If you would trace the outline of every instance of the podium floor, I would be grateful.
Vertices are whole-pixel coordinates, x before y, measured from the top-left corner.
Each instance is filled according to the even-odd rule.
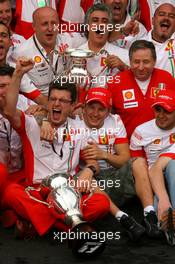
[[[165,240],[155,240],[144,237],[136,244],[132,243],[123,232],[119,224],[111,216],[107,216],[101,221],[96,224],[101,231],[110,232],[120,232],[120,239],[108,239],[105,250],[98,258],[91,260],[85,260],[87,259],[80,260],[75,258],[68,247],[66,242],[64,243],[54,240],[54,234],[51,233],[50,236],[39,238],[39,237],[29,241],[15,240],[14,235],[14,229],[4,229],[0,226],[0,264],[67,264],[74,263],[79,264],[83,263],[100,264],[151,264],[153,263],[158,264],[175,264],[175,247],[168,246]],[[134,199],[124,207],[126,211],[133,214],[140,223],[142,220],[142,211],[138,200]]]

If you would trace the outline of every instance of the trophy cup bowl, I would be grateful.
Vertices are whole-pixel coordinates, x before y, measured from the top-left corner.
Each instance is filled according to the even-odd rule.
[[[67,58],[69,62],[68,65],[67,74],[71,80],[73,80],[78,84],[85,83],[90,77],[90,75],[88,71],[87,70],[87,59],[92,57],[95,55],[93,51],[86,49],[67,49],[64,54]]]
[[[70,231],[74,235],[75,239],[69,238],[69,245],[72,249],[73,254],[78,257],[86,257],[90,258],[100,254],[104,250],[105,244],[98,239],[92,239],[91,234],[96,231],[90,226],[88,222],[83,220],[83,216],[81,210],[81,196],[80,192],[71,185],[69,183],[67,174],[54,174],[46,178],[42,181],[43,186],[50,187],[51,191],[48,196],[47,201],[54,209],[58,214],[65,214],[65,224],[71,227]]]
[[[60,174],[62,173],[55,173],[57,174],[50,175],[44,178],[42,181],[41,185],[44,187],[48,187],[50,190],[58,188],[58,187],[67,185],[68,180],[69,176],[68,174],[64,173]]]

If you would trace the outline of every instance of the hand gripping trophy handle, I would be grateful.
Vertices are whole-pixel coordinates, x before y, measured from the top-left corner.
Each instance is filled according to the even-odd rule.
[[[104,250],[105,246],[104,240],[102,243],[97,237],[95,240],[91,238],[92,231],[96,233],[89,224],[88,222],[83,220],[83,216],[81,210],[81,194],[76,190],[72,184],[70,186],[68,179],[69,175],[64,174],[55,174],[50,176],[43,180],[43,185],[50,188],[51,190],[47,200],[50,205],[54,207],[55,211],[58,213],[65,213],[65,224],[71,226],[71,232],[73,232],[76,238],[72,240],[69,239],[69,245],[71,246],[73,254],[79,257],[92,257],[99,254]]]

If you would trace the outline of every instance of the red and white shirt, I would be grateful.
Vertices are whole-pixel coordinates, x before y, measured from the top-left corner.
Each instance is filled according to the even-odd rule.
[[[168,156],[172,158],[175,158],[175,127],[170,130],[164,130],[159,128],[156,124],[156,120],[154,119],[153,119],[137,127],[134,131],[132,135],[130,144],[131,154],[132,157],[146,157],[148,164],[149,168],[150,167],[155,163],[159,156]]]
[[[88,58],[87,61],[87,69],[90,74],[91,78],[91,87],[98,87],[96,86],[106,87],[106,85],[107,81],[111,78],[108,76],[113,76],[117,74],[120,70],[118,68],[114,68],[112,69],[108,68],[106,63],[106,59],[108,55],[114,55],[119,57],[125,64],[129,65],[129,62],[128,51],[122,48],[113,45],[108,42],[106,42],[106,43],[102,49],[96,54],[92,58]],[[88,42],[85,43],[78,48],[83,49],[89,49]]]
[[[8,120],[6,119],[0,114],[0,162],[7,165],[8,169],[10,173],[17,171],[21,169],[23,164],[22,147],[21,141],[19,136],[17,132],[12,128]],[[21,95],[19,95],[18,99],[17,108],[22,110],[25,111],[28,107],[27,103],[27,99]]]
[[[89,128],[85,125],[88,132],[88,141],[92,141],[98,144],[98,145],[102,150],[112,154],[115,154],[116,152],[114,148],[116,144],[128,143],[128,141],[126,131],[123,123],[119,115],[115,114],[116,115],[109,114],[107,118],[105,118],[103,126],[99,129],[94,129],[96,128],[91,129]],[[101,170],[102,169],[107,169],[113,166],[111,166],[104,160],[98,160],[99,165]]]
[[[142,92],[131,70],[124,71],[117,75],[117,78],[121,81],[117,83],[114,81],[107,84],[112,93],[112,97],[115,113],[119,114],[125,126],[127,133],[129,139],[134,130],[137,126],[154,118],[153,110],[152,110],[151,106],[156,95],[159,90],[159,83],[163,83],[166,89],[174,89],[175,85],[175,81],[173,77],[166,71],[155,68],[152,73],[150,80],[148,84],[147,90],[145,96]]]
[[[34,68],[27,73],[27,77],[28,76],[32,84],[40,90],[43,95],[48,95],[49,84],[53,81],[55,75],[60,74],[64,68],[63,66],[64,62],[62,56],[58,56],[58,52],[63,52],[67,48],[74,48],[78,46],[84,42],[84,38],[78,33],[72,33],[74,34],[67,33],[61,34],[63,35],[58,34],[57,42],[55,46],[55,49],[51,55],[52,59],[49,57],[44,49],[40,44],[37,39],[35,35],[34,35],[24,43],[20,47],[15,49],[11,56],[14,63],[19,56],[24,56],[30,58],[32,58],[35,63]]]
[[[151,31],[150,31],[145,39],[152,42],[154,45],[156,49],[157,58],[155,67],[161,69],[168,71],[175,79],[175,34],[168,40],[163,43],[160,43],[154,40],[153,40],[152,36]]]
[[[14,47],[18,47],[16,46],[20,45],[26,41],[26,39],[22,36],[18,34],[14,33],[12,35],[12,43]]]
[[[25,167],[29,183],[39,183],[47,176],[56,173],[69,173],[72,175],[76,174],[79,163],[79,158],[81,149],[85,147],[87,143],[87,138],[78,133],[78,129],[80,129],[84,127],[83,121],[79,121],[68,118],[64,125],[57,129],[58,138],[54,140],[53,145],[48,142],[44,140],[40,140],[40,128],[37,123],[34,117],[25,115],[22,112],[21,121],[21,128],[17,130],[21,138],[23,144],[23,148],[25,159]],[[68,133],[65,133],[65,129],[67,129]]]

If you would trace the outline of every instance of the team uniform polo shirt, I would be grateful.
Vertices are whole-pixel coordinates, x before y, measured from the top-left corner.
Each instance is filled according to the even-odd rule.
[[[18,34],[14,33],[12,35],[12,43],[14,47],[18,47],[16,46],[20,45],[26,41],[26,39],[22,36]]]
[[[134,36],[128,35],[130,36],[122,36],[122,38],[120,38],[112,42],[113,45],[116,45],[122,48],[129,49],[132,43],[135,41],[143,38],[146,37],[147,33],[147,31],[143,25],[139,22],[137,20],[137,22],[139,26],[139,30],[138,34],[137,34]],[[131,19],[131,16],[128,14],[124,23],[119,27],[122,27],[126,25]]]
[[[158,69],[154,69],[151,76],[150,82],[149,82],[146,94],[144,96],[141,90],[137,83],[131,70],[127,70],[117,75],[120,79],[120,81],[117,85],[115,82],[107,84],[112,93],[113,105],[115,113],[119,114],[125,126],[127,133],[129,139],[135,128],[139,125],[154,118],[153,110],[152,110],[151,106],[155,97],[155,96],[158,91],[159,83],[163,83],[166,89],[174,89],[175,85],[174,82],[174,78],[167,72],[163,70]]]
[[[22,161],[23,163],[22,154],[22,147],[20,138],[16,131],[12,128],[8,120],[6,119],[0,114],[0,163],[6,164],[10,173],[20,170],[22,167]],[[21,95],[19,95],[18,99],[18,103],[17,105],[18,109],[26,110],[28,105],[27,104],[27,99]]]
[[[106,87],[106,84],[107,80],[110,80],[110,76],[113,76],[119,72],[118,68],[111,69],[107,67],[106,60],[107,56],[110,55],[114,55],[119,57],[125,64],[129,65],[129,60],[128,53],[126,50],[119,47],[113,46],[115,45],[108,43],[110,42],[106,42],[106,43],[100,52],[99,52],[94,56],[92,58],[88,58],[87,61],[87,69],[91,76],[91,87],[97,87],[101,86],[102,87]],[[78,48],[83,49],[89,49],[88,42],[85,43]]]
[[[58,137],[54,140],[53,145],[48,142],[44,140],[40,140],[40,128],[37,123],[34,117],[25,115],[22,112],[21,121],[21,127],[17,130],[21,137],[25,159],[25,166],[29,183],[39,183],[47,176],[56,173],[69,173],[73,175],[77,172],[77,168],[79,164],[79,159],[80,151],[87,145],[87,139],[78,131],[85,126],[82,121],[78,122],[70,118],[68,118],[64,125],[57,129],[57,133]],[[66,128],[68,132],[64,133]]]
[[[168,40],[163,43],[156,42],[156,41],[152,39],[151,31],[150,31],[145,39],[152,42],[155,46],[156,50],[157,58],[155,67],[158,68],[168,71],[175,79],[175,34]]]
[[[24,56],[30,58],[32,58],[35,63],[34,68],[27,73],[28,76],[33,84],[40,90],[42,94],[47,95],[48,95],[48,91],[49,85],[54,79],[54,75],[60,74],[63,71],[64,67],[64,61],[62,57],[58,56],[58,52],[62,52],[67,48],[71,47],[71,48],[82,43],[82,38],[84,42],[84,39],[80,34],[76,33],[79,37],[72,37],[72,35],[68,33],[66,33],[62,35],[58,35],[57,43],[56,44],[55,49],[51,55],[49,59],[49,57],[38,41],[35,35],[33,36],[29,39],[13,52],[12,56],[14,61],[20,56]]]
[[[103,126],[99,129],[91,129],[86,126],[88,133],[88,141],[92,141],[98,144],[99,147],[104,151],[108,153],[115,154],[116,152],[114,148],[115,145],[118,144],[128,143],[128,141],[125,128],[121,119],[119,115],[115,114],[116,115],[109,114],[107,118],[104,121],[104,122]],[[98,160],[99,165],[101,170],[102,169],[107,169],[112,166],[109,164],[104,160]]]
[[[170,157],[175,158],[175,127],[169,130],[164,130],[159,128],[156,124],[155,118],[137,127],[133,133],[131,140],[130,146],[131,152],[132,157],[146,156],[149,167],[150,167],[155,163],[159,156],[166,156]]]

